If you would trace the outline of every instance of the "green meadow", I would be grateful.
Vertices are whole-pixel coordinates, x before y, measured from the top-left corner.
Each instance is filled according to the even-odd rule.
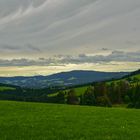
[[[95,107],[79,106],[59,105],[55,104],[35,103],[16,102],[6,101],[0,101],[0,140],[140,140],[140,110],[133,109],[119,108],[105,108]]]
[[[11,90],[15,90],[15,88],[11,87],[4,86],[0,86],[0,91]]]

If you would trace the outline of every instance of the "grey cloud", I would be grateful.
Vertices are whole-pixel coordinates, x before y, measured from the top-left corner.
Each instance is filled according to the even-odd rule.
[[[139,43],[140,29],[140,17],[139,19],[140,11],[140,0],[0,0],[0,40],[1,44],[10,44],[10,46],[4,49],[0,44],[0,54],[4,52],[12,52],[16,59],[16,56],[27,57],[25,53],[22,53],[28,51],[30,54],[35,53],[40,53],[39,58],[43,52],[43,58],[47,55],[51,56],[61,54],[72,54],[77,55],[79,54],[92,52],[95,50],[101,50],[103,47],[105,52],[106,48],[110,50],[118,49],[122,49],[122,47],[124,51],[131,49],[132,47],[136,50],[139,49],[140,41]],[[101,61],[103,56],[100,57]]]
[[[110,49],[106,48],[102,48],[103,51],[108,51]]]
[[[39,47],[33,46],[34,45],[27,43],[29,44],[21,45],[15,45],[1,44],[0,47],[0,51],[3,52],[15,52],[19,53],[26,52],[41,52],[41,49],[37,48]]]
[[[89,56],[85,54],[80,54],[77,56],[65,55],[61,55],[55,56],[51,58],[40,58],[36,60],[26,59],[21,59],[3,60],[1,58],[0,62],[0,66],[52,66],[52,65],[54,66],[70,64],[75,64],[92,63],[100,63],[100,64],[104,63],[104,64],[112,61],[119,62],[140,62],[140,51],[134,52],[129,52],[117,51],[113,51],[112,53],[106,56],[102,55]]]
[[[30,44],[28,44],[24,46],[27,46],[27,48],[33,51],[40,52],[42,51],[37,47],[34,46]]]
[[[12,50],[10,51],[15,50],[20,49],[18,47],[5,44],[3,46],[2,44],[0,48],[1,52],[3,50],[9,50],[7,51]]]
[[[64,55],[60,55],[62,56],[58,58],[62,58],[58,60],[58,63],[70,63],[74,64],[89,63],[96,63],[109,62],[113,61],[120,62],[140,62],[140,51],[134,52],[130,52],[116,51],[112,51],[112,53],[106,56],[102,55],[99,55],[89,56],[85,54],[79,54],[78,56]],[[57,58],[56,59],[57,61]]]

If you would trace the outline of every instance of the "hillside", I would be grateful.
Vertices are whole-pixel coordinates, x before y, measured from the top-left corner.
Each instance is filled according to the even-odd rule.
[[[113,83],[117,83],[122,81],[126,81],[130,83],[131,84],[135,84],[140,83],[140,74],[135,74],[134,72],[134,74],[127,76],[126,76],[123,78],[116,80],[112,80],[114,81],[111,80],[105,82],[108,84]],[[87,88],[91,86],[93,84],[88,84],[84,86],[84,85],[79,86],[81,85],[77,86],[79,87],[74,87],[74,89],[76,93],[78,96],[83,94],[87,89]],[[58,92],[56,93],[51,94],[53,93],[51,93],[50,96],[55,96],[59,93]],[[69,91],[67,90],[62,90],[65,91]]]
[[[54,102],[59,103],[77,104],[84,105],[103,106],[113,106],[120,105],[120,106],[124,105],[131,108],[140,108],[140,74],[138,73],[133,73],[128,76],[126,76],[123,78],[117,80],[113,80],[96,83],[92,83],[88,85],[82,85],[78,87],[74,87],[61,91],[51,94],[48,96],[54,98]],[[70,103],[69,101],[70,99]]]
[[[114,82],[126,81],[130,83],[131,84],[135,84],[140,83],[140,70],[136,70],[138,71],[133,72],[126,76],[125,76],[122,78],[118,80],[115,80]],[[113,82],[113,81],[109,81],[112,82]]]
[[[62,88],[58,87],[53,87],[42,89],[15,88],[17,89],[11,91],[11,89],[7,90],[3,87],[0,93],[0,100],[13,100],[20,101],[41,102],[53,103],[70,104],[88,105],[97,106],[102,106],[107,107],[119,105],[121,106],[124,105],[128,107],[135,108],[140,108],[140,98],[139,94],[140,88],[140,78],[139,74],[134,75],[135,74],[116,80],[109,80],[102,82],[98,82],[87,84],[80,85],[76,86]],[[2,90],[4,89],[5,91]]]
[[[16,87],[14,86],[3,84],[0,83],[0,91],[13,90],[15,90]]]
[[[129,76],[140,75],[140,69],[138,70],[133,72],[128,75]],[[127,76],[126,75],[126,77],[127,77]]]
[[[102,82],[92,82],[88,84],[79,85],[67,87],[68,86],[60,87],[52,87],[41,89],[16,88],[16,90],[6,87],[1,87],[0,94],[0,100],[9,100],[37,102],[57,103],[68,104],[90,105],[95,106],[109,106],[120,105],[124,104],[129,107],[136,108],[140,108],[139,95],[140,84],[137,84],[140,82],[140,78],[139,74],[133,75],[135,74],[130,74],[129,76],[125,76],[124,78],[109,80]],[[71,102],[68,102],[70,98]]]
[[[73,71],[69,72],[64,72],[51,75],[47,76],[42,76],[24,77],[0,77],[0,81],[1,83],[10,84],[22,87],[31,88],[46,88],[52,86],[62,86],[66,87],[69,86],[73,86],[82,84],[86,84],[88,83],[100,81],[112,79],[116,79],[120,78],[129,74],[130,73],[124,72],[106,72],[88,71]]]
[[[88,107],[61,105],[44,104],[32,103],[28,103],[0,101],[0,126],[1,124],[0,139],[3,140],[20,140],[18,139],[25,140],[44,140],[42,139],[49,140],[90,140],[110,140],[108,139],[115,140],[139,140],[140,136],[140,110],[134,110],[119,108],[110,108]]]
[[[140,70],[133,72],[127,76],[124,76],[124,78],[121,78],[117,80],[111,80],[105,82],[108,84],[109,84],[113,82],[116,83],[123,81],[127,81],[131,84],[135,84],[140,83]],[[74,88],[76,92],[78,95],[83,94],[90,85],[93,85],[91,84],[87,85],[84,86],[83,84],[80,88],[80,86],[75,88]],[[54,93],[55,96],[57,93]],[[50,95],[53,96],[53,95],[54,94]],[[63,90],[66,91],[68,90]]]

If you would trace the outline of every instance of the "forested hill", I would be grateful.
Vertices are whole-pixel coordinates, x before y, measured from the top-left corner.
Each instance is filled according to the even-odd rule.
[[[129,76],[137,75],[140,74],[140,69],[131,73],[130,74]]]
[[[0,92],[7,91],[12,91],[17,89],[21,87],[11,85],[5,84],[0,83]]]
[[[75,104],[83,105],[102,106],[111,106],[117,104],[126,104],[130,107],[140,108],[140,78],[139,74],[135,74],[137,75],[130,76],[126,78],[101,82],[95,82],[90,84],[84,85],[77,87],[75,86],[71,88],[72,87],[67,87],[66,91],[59,88],[52,87],[43,89],[34,89],[16,88],[14,91],[13,88],[1,87],[0,96],[0,100],[14,100],[23,101],[44,102],[52,103]]]
[[[78,85],[85,84],[93,82],[98,82],[107,80],[112,79],[116,79],[120,78],[129,74],[128,72],[107,72],[89,71],[84,71],[78,70],[80,71],[76,71],[64,72],[55,74],[47,76],[42,76],[24,77],[0,77],[0,83],[10,84],[22,87],[31,88],[47,88],[51,86],[64,86],[66,87]]]

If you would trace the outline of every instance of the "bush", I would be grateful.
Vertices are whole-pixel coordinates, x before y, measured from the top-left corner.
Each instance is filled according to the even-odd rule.
[[[125,95],[124,100],[125,103],[129,103],[130,101],[130,97],[127,95]]]
[[[74,89],[70,89],[72,90],[68,91],[67,100],[67,104],[69,104],[78,105],[79,103],[79,98],[77,97]]]
[[[134,104],[133,103],[129,103],[127,107],[128,108],[134,108]]]
[[[112,107],[112,105],[108,97],[106,96],[99,96],[101,97],[97,97],[96,102],[97,102],[97,106],[103,106],[108,107]]]
[[[136,102],[135,107],[136,109],[140,109],[140,102]]]
[[[62,91],[61,91],[57,94],[56,98],[56,102],[62,104],[66,103],[65,102],[65,93]]]

